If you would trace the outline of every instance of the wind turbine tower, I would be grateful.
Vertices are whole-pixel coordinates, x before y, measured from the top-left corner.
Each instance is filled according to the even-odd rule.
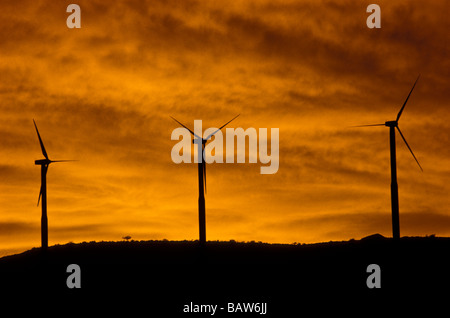
[[[406,99],[397,116],[395,120],[391,121],[387,121],[383,124],[376,124],[356,126],[355,127],[383,126],[389,127],[390,131],[390,154],[391,176],[391,200],[392,220],[392,224],[393,238],[397,241],[400,237],[399,207],[397,175],[396,154],[396,141],[395,130],[397,129],[399,133],[418,165],[423,172],[423,170],[420,164],[406,140],[400,129],[398,124],[399,120],[411,94],[414,89],[417,82],[420,76],[419,75],[414,84]]]
[[[206,222],[205,203],[206,181],[206,163],[204,159],[205,153],[205,146],[208,140],[210,140],[212,136],[218,132],[241,114],[239,114],[236,116],[205,138],[203,138],[194,133],[193,131],[171,116],[170,117],[179,124],[188,130],[194,138],[193,143],[197,144],[198,150],[198,183],[199,193],[198,202],[199,224],[199,239],[200,245],[204,245],[206,242]]]
[[[35,160],[35,165],[41,165],[41,186],[37,204],[38,206],[42,196],[41,208],[42,206],[41,227],[41,243],[42,251],[46,251],[48,247],[48,229],[47,206],[47,186],[46,177],[49,165],[54,162],[62,162],[77,161],[75,160],[50,160],[48,156],[34,119],[33,120],[34,124],[38,137],[44,159]]]

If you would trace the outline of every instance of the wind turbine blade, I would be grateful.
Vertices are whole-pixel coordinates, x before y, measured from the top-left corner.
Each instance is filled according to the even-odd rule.
[[[417,82],[420,77],[420,73],[416,80],[414,84],[405,101],[397,116],[396,121],[398,122],[402,113],[409,98]]]
[[[423,173],[423,170],[419,162],[413,152],[406,140],[398,126],[397,127],[397,128],[401,136],[411,153],[421,170]]]
[[[42,183],[40,189],[40,190],[38,198],[37,206],[39,206],[40,201],[42,194]],[[48,167],[48,165],[45,165],[45,176],[47,175]]]
[[[232,121],[238,117],[239,116],[241,115],[239,114],[237,115],[229,121],[220,127],[219,130],[220,130],[230,123]]]
[[[37,206],[39,206],[40,200],[42,193],[42,184],[41,186],[38,198]]]
[[[351,126],[349,127],[363,127],[378,126],[385,126],[385,124],[368,124],[370,125],[365,125]]]
[[[239,116],[241,115],[239,114],[233,118],[229,121],[223,125],[214,132],[204,139],[207,140],[211,138],[211,137],[227,125],[232,121],[238,117]]]
[[[51,160],[52,164],[54,162],[76,162],[80,160]]]
[[[204,160],[202,164],[203,166],[203,172],[204,182],[204,186],[205,194],[207,193],[206,178],[206,163]]]
[[[175,117],[170,116],[172,119],[185,128],[194,136],[200,139],[203,139],[197,135],[191,130],[180,122],[174,118]]]
[[[44,156],[48,161],[49,159],[43,143],[40,135],[36,124],[33,118],[34,125],[39,139],[39,140],[42,152]]]
[[[203,179],[205,194],[207,193],[206,182],[206,169],[205,152],[205,145],[203,142],[202,149],[202,161],[203,175]]]

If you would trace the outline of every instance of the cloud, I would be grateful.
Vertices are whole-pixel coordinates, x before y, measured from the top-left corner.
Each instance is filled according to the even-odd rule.
[[[20,222],[13,221],[11,222],[0,222],[0,235],[4,236],[8,238],[25,235],[30,231],[34,231],[38,228],[33,224],[32,223]]]
[[[447,1],[424,3],[418,1],[382,2],[382,29],[372,31],[366,27],[366,4],[349,1],[335,3],[327,1],[214,1],[119,1],[108,3],[80,0],[83,28],[70,31],[65,25],[66,3],[22,0],[6,4],[0,14],[2,43],[0,97],[0,146],[2,153],[0,201],[6,210],[0,222],[22,222],[23,213],[33,212],[33,222],[39,223],[39,214],[35,207],[39,185],[39,169],[32,164],[41,154],[32,122],[36,120],[51,159],[80,159],[75,163],[53,165],[48,174],[49,205],[58,239],[79,241],[97,231],[95,238],[131,235],[192,239],[197,237],[197,167],[193,164],[174,164],[170,158],[172,130],[178,127],[169,115],[192,127],[194,119],[202,119],[205,128],[220,125],[240,113],[232,127],[280,128],[280,169],[274,176],[259,175],[260,164],[208,165],[207,214],[211,213],[211,236],[221,239],[283,241],[314,241],[360,237],[376,232],[389,235],[389,144],[387,127],[360,129],[347,126],[385,122],[395,118],[417,75],[422,74],[400,122],[404,134],[426,172],[421,174],[406,147],[397,138],[397,159],[401,208],[411,234],[431,231],[436,221],[436,234],[448,232],[441,224],[448,213],[448,137],[449,133],[448,90],[449,71],[446,45],[448,37]],[[431,209],[430,216],[421,230],[419,220]]]
[[[354,238],[358,239],[375,233],[379,233],[387,237],[392,237],[391,220],[391,212],[387,210],[383,213],[365,211],[361,211],[365,213],[353,214],[346,213],[342,214],[335,213],[331,214],[321,214],[317,216],[305,217],[298,219],[293,219],[271,223],[264,227],[291,232],[290,238],[295,241],[295,233],[298,233],[299,237],[310,236],[313,240],[317,237],[322,237],[324,241],[329,240],[346,240],[350,238]],[[449,216],[444,214],[431,211],[421,211],[410,213],[400,213],[400,224],[401,236],[424,236],[439,233],[438,236],[446,236],[450,233],[449,220]],[[320,223],[320,227],[315,226]]]

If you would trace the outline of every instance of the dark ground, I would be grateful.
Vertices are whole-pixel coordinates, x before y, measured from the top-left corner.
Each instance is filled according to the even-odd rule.
[[[398,243],[377,234],[360,240],[299,245],[223,242],[208,242],[205,248],[198,247],[198,242],[166,241],[97,242],[51,246],[44,257],[38,248],[19,254],[0,258],[0,285],[3,291],[15,299],[45,300],[45,303],[57,303],[73,310],[97,310],[102,313],[121,311],[127,313],[134,311],[149,317],[168,317],[187,316],[183,312],[184,304],[215,304],[226,308],[215,315],[231,316],[240,314],[226,312],[227,302],[267,302],[268,315],[276,317],[301,316],[307,308],[317,314],[357,311],[364,306],[369,306],[371,310],[398,306],[402,311],[399,301],[407,301],[408,308],[415,304],[408,296],[413,296],[425,304],[434,299],[433,294],[447,292],[450,281],[450,238],[426,237],[404,237]],[[81,289],[69,289],[65,282],[69,275],[66,271],[68,264],[78,264],[81,269]],[[365,282],[369,275],[366,271],[368,264],[378,264],[381,269],[381,289],[369,289]],[[240,315],[249,316],[256,315],[247,313]],[[198,315],[210,316],[209,312]]]

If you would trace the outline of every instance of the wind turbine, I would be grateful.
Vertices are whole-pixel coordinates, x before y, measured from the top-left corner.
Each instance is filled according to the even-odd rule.
[[[199,239],[200,245],[204,245],[206,242],[206,227],[205,204],[206,180],[206,164],[204,160],[205,152],[205,146],[208,140],[232,121],[240,115],[240,113],[215,131],[205,138],[203,138],[194,133],[193,131],[171,116],[170,117],[179,124],[188,130],[194,138],[193,143],[197,144],[198,150],[198,174],[199,196],[198,200],[199,220]]]
[[[396,150],[395,131],[396,128],[418,165],[422,172],[423,170],[420,164],[406,140],[399,127],[398,123],[403,111],[410,96],[420,76],[420,74],[416,80],[404,103],[396,117],[395,121],[387,121],[383,124],[373,124],[369,125],[353,126],[356,127],[383,126],[386,126],[390,128],[390,154],[391,176],[391,200],[392,218],[392,222],[393,238],[397,241],[400,237],[399,212],[398,189],[397,179],[396,156]]]
[[[46,252],[48,245],[48,230],[47,207],[47,194],[46,177],[49,165],[55,162],[62,162],[77,161],[75,160],[50,160],[48,156],[34,119],[33,120],[34,124],[38,137],[42,152],[45,158],[43,159],[35,160],[35,165],[41,165],[41,186],[37,205],[38,207],[42,196],[41,208],[42,206],[41,227],[41,242],[42,250]]]

